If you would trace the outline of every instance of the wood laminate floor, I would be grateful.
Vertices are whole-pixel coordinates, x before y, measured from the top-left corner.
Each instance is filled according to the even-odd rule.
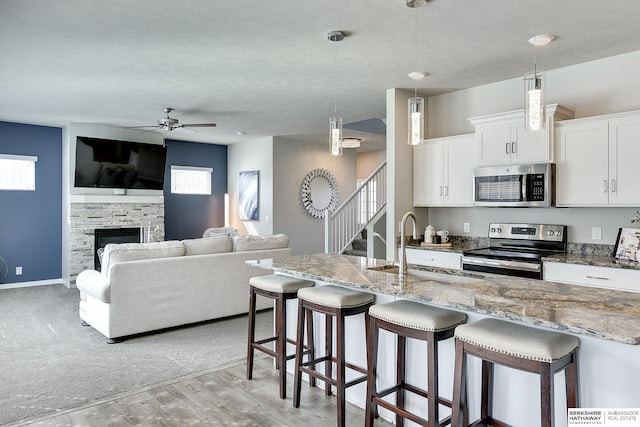
[[[288,381],[287,400],[281,400],[278,396],[278,377],[271,358],[262,358],[255,361],[253,381],[246,380],[246,365],[242,364],[215,372],[189,378],[86,406],[72,411],[19,425],[24,426],[98,427],[107,426],[159,426],[168,427],[199,426],[310,426],[326,427],[336,425],[336,396],[327,397],[321,388],[311,388],[303,383],[300,409],[292,407],[293,379],[290,374]],[[364,426],[364,410],[348,403],[347,408],[347,426]],[[385,427],[393,425],[379,418],[375,426]]]

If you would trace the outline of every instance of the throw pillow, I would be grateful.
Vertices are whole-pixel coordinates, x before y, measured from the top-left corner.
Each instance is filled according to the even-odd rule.
[[[237,236],[233,237],[233,250],[237,252],[246,251],[263,250],[287,248],[289,244],[289,237],[285,234],[277,234],[269,236],[256,236],[252,235],[246,236]]]
[[[230,252],[232,251],[232,238],[225,235],[220,235],[218,236],[196,239],[181,240],[185,248],[185,256],[193,255],[212,254]]]
[[[102,265],[101,272],[103,276],[107,276],[110,267],[118,262],[171,257],[184,255],[185,249],[181,242],[177,241],[164,241],[162,242],[138,243],[131,243],[109,244],[105,246],[102,258]]]
[[[209,228],[205,230],[202,237],[204,238],[216,236],[229,236],[231,237],[240,235],[237,229],[232,227],[221,227],[219,228]]]

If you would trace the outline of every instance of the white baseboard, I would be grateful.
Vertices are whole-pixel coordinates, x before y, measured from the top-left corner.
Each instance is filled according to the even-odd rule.
[[[71,286],[62,279],[48,279],[50,280],[45,280],[24,282],[3,284],[0,284],[0,289],[6,289],[27,287],[42,286],[48,285],[59,284],[66,286],[68,288]]]

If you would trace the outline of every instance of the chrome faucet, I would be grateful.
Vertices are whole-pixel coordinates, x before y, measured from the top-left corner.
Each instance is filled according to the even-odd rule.
[[[399,272],[400,276],[406,276],[408,273],[406,258],[406,242],[405,231],[406,223],[409,218],[412,218],[413,226],[413,239],[419,239],[418,232],[419,228],[417,222],[416,215],[412,212],[408,212],[403,215],[401,223],[401,234],[400,238],[401,242],[401,247],[399,265]]]

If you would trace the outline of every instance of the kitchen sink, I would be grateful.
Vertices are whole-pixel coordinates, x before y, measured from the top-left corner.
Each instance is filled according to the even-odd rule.
[[[481,279],[452,274],[430,272],[421,270],[409,269],[407,274],[408,276],[420,279],[437,281],[449,283],[465,284],[483,281]],[[399,267],[395,265],[384,265],[380,266],[368,267],[367,270],[378,271],[393,274],[399,274]]]
[[[368,267],[368,270],[376,271],[380,271],[388,273],[397,274],[399,274],[399,267],[394,265],[381,265],[383,266]]]

